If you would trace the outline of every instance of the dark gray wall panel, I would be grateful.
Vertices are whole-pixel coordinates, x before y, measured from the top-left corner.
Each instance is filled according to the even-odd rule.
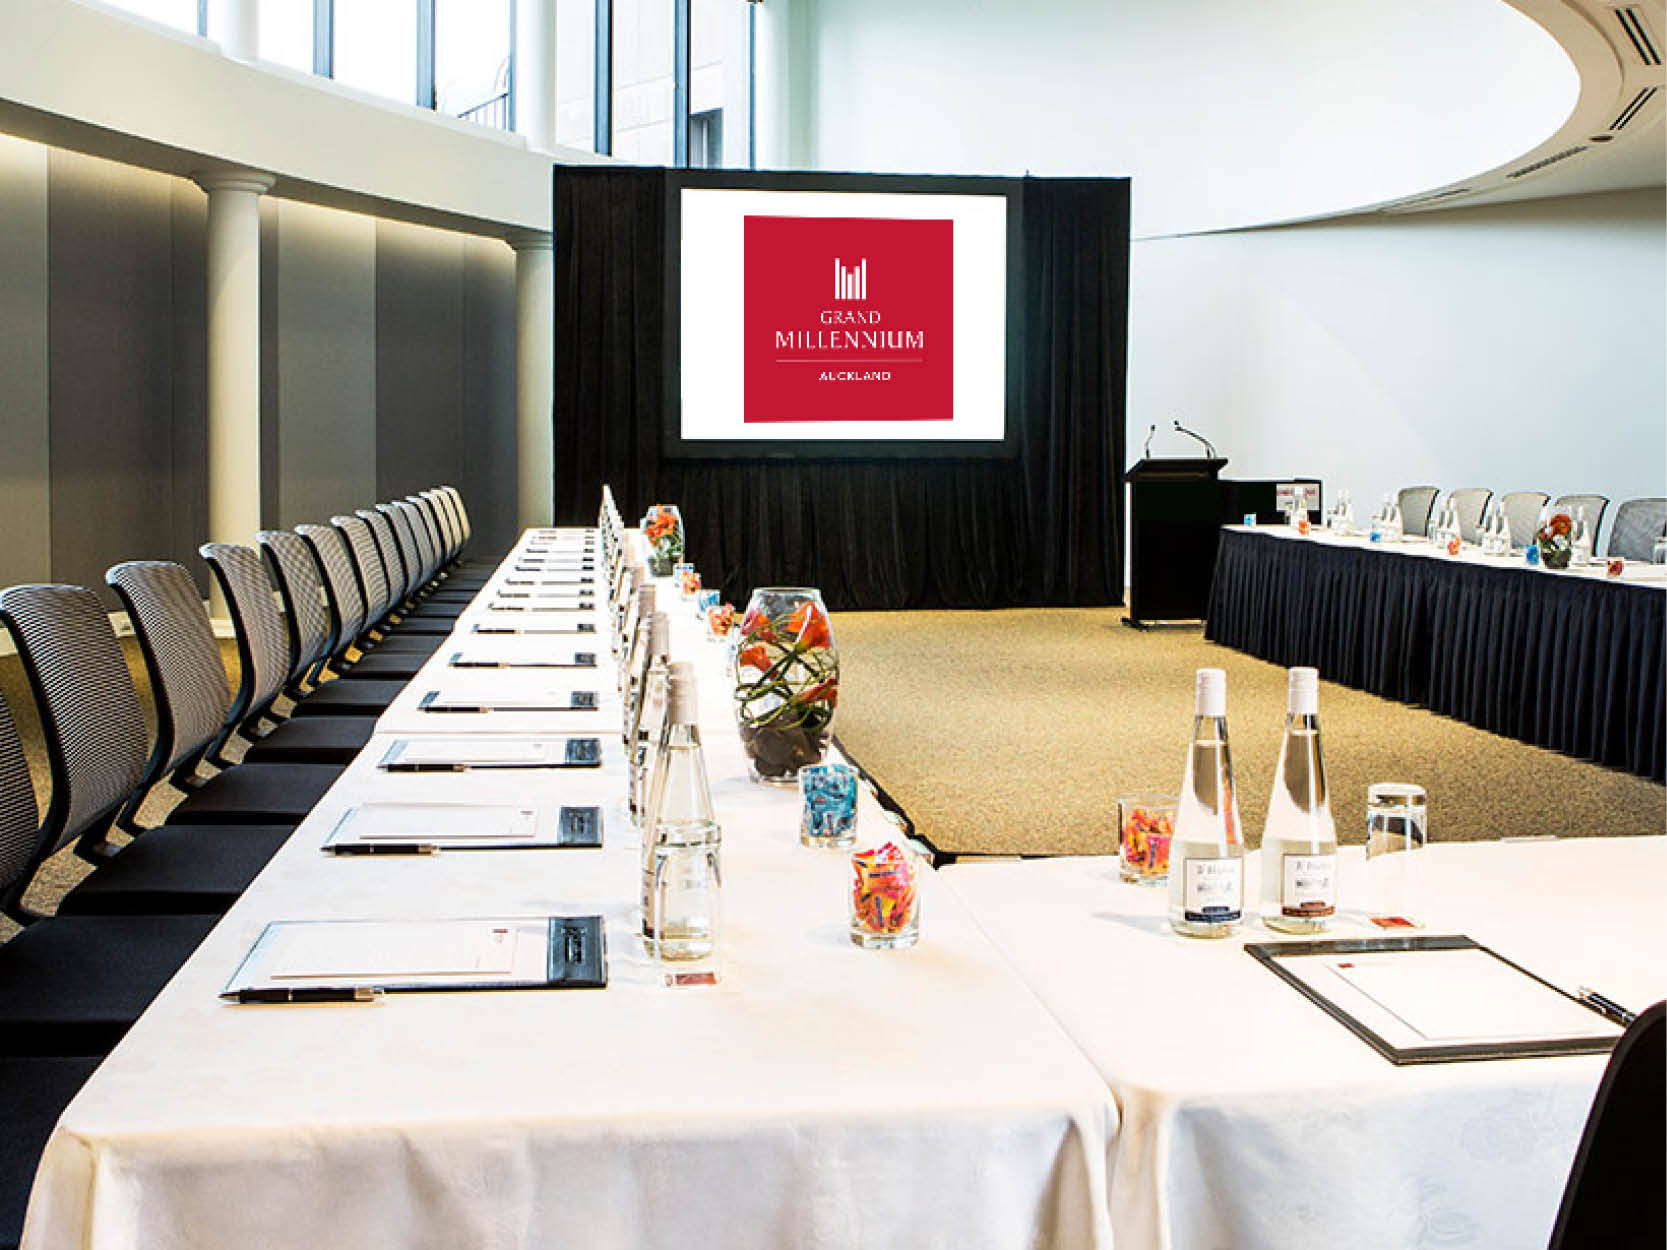
[[[170,178],[54,150],[49,157],[49,377],[51,412],[52,573],[57,580],[102,587],[105,568],[121,559],[177,558],[173,537],[173,262]]]
[[[469,503],[476,544],[483,553],[506,550],[518,535],[516,462],[516,305],[514,252],[505,242],[473,238],[467,242],[464,271],[465,381],[463,423],[466,433],[463,481],[454,482]]]
[[[376,225],[373,219],[292,202],[279,203],[274,284],[275,336],[268,346],[266,371],[272,375],[281,476],[277,480],[277,524],[288,528],[368,505],[378,498],[376,400]]]
[[[207,595],[210,576],[196,550],[206,540],[208,525],[207,410],[207,324],[206,247],[207,197],[195,184],[184,179],[172,179],[171,196],[173,246],[172,445],[172,557],[191,570],[200,589]]]
[[[377,494],[382,498],[401,496],[456,477],[465,460],[463,349],[464,334],[463,237],[397,223],[377,222],[376,289],[376,330]]]
[[[0,586],[50,578],[51,539],[49,494],[50,434],[47,376],[48,346],[48,149],[23,141],[0,137]]]

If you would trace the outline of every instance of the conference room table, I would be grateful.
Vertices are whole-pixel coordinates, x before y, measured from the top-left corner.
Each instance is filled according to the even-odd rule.
[[[1180,937],[1167,928],[1165,889],[1122,883],[1114,856],[1016,861],[963,861],[938,872],[1087,1055],[1116,1100],[1119,1122],[1109,1174],[1113,1237],[1120,1250],[1405,1250],[1453,1246],[1489,1250],[1544,1250],[1605,1059],[1599,1054],[1396,1066],[1244,951],[1247,942],[1296,941],[1248,919],[1241,936],[1213,941]],[[1422,851],[1422,905],[1407,908],[1428,934],[1464,934],[1571,994],[1585,984],[1636,1010],[1667,995],[1667,837],[1435,844]],[[1364,848],[1344,847],[1339,870],[1340,917],[1326,937],[1378,937],[1359,908]],[[1246,864],[1246,899],[1259,898],[1259,855]]]
[[[847,937],[845,854],[800,846],[798,793],[749,781],[733,722],[722,646],[706,640],[690,605],[661,581],[660,600],[672,616],[672,657],[697,663],[702,734],[723,841],[723,923],[715,984],[673,985],[637,939],[641,847],[629,827],[603,573],[595,607],[578,614],[595,668],[459,670],[457,655],[572,655],[574,637],[477,634],[474,623],[546,617],[469,608],[363,751],[68,1106],[41,1159],[23,1242],[31,1250],[498,1248],[926,1247],[1109,1247],[1106,1164],[1117,1127],[1114,1106],[1096,1071],[990,942],[966,906],[930,872],[921,883],[922,939],[912,950],[871,953]],[[368,1004],[232,1005],[218,997],[267,923],[280,920],[570,916],[602,916],[610,978],[605,989],[392,994]],[[349,808],[368,802],[598,806],[605,830],[602,849],[447,850],[435,855],[329,856],[320,847]],[[438,735],[598,736],[601,767],[398,774],[379,767],[394,742]],[[547,685],[597,691],[597,707],[586,712],[423,712],[410,701],[426,691],[522,692]],[[576,551],[587,541],[577,531],[529,532],[517,547]],[[888,831],[888,815],[863,793],[858,827]],[[516,565],[511,557],[476,602],[489,603]]]
[[[1205,637],[1276,664],[1316,666],[1323,678],[1435,711],[1502,735],[1662,781],[1667,772],[1667,568],[1628,561],[1620,578],[1609,578],[1603,565],[1555,571],[1526,565],[1523,556],[1487,557],[1468,545],[1455,557],[1420,538],[1385,544],[1316,529],[1305,536],[1288,526],[1222,527]]]

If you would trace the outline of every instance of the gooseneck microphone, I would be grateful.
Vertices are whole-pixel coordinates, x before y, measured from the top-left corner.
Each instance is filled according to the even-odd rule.
[[[1143,450],[1143,457],[1149,459],[1150,457],[1150,445],[1156,429],[1155,423],[1151,423]]]
[[[1216,451],[1211,443],[1201,435],[1182,426],[1179,420],[1175,420],[1173,426],[1174,430],[1193,438],[1203,445],[1209,458],[1213,459],[1217,458]]]

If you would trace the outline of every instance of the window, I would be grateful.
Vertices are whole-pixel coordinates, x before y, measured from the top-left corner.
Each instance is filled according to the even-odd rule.
[[[556,143],[588,151],[595,151],[595,70],[596,0],[556,0],[555,37]]]
[[[723,111],[720,107],[707,111],[690,115],[688,166],[692,168],[720,168],[724,166]]]
[[[196,0],[107,0],[115,7],[191,34],[203,34],[200,23],[199,6]]]
[[[510,129],[511,0],[436,0],[434,72],[437,110],[502,129]]]
[[[673,124],[673,47],[674,23],[673,0],[613,0],[613,76],[612,91],[613,155],[619,159],[642,164],[671,165],[674,159]]]
[[[260,0],[258,24],[258,54],[260,59],[306,72],[313,70],[314,34],[314,0]]]
[[[417,7],[413,0],[334,0],[333,62],[335,79],[342,83],[409,104],[415,102],[417,93]]]

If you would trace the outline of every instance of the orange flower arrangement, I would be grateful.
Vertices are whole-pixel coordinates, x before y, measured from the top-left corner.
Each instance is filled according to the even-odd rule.
[[[648,546],[647,556],[650,572],[655,576],[669,576],[673,570],[672,566],[682,559],[684,551],[684,534],[679,510],[673,505],[657,505],[651,506],[642,523],[643,536]]]
[[[735,659],[737,724],[760,777],[788,780],[804,765],[819,762],[824,752],[827,733],[837,704],[838,666],[827,612],[818,599],[803,599],[774,615],[753,605],[741,621]]]
[[[1573,520],[1567,511],[1557,511],[1550,515],[1536,533],[1535,540],[1539,550],[1542,564],[1547,568],[1562,569],[1568,567],[1572,554],[1572,537]]]

